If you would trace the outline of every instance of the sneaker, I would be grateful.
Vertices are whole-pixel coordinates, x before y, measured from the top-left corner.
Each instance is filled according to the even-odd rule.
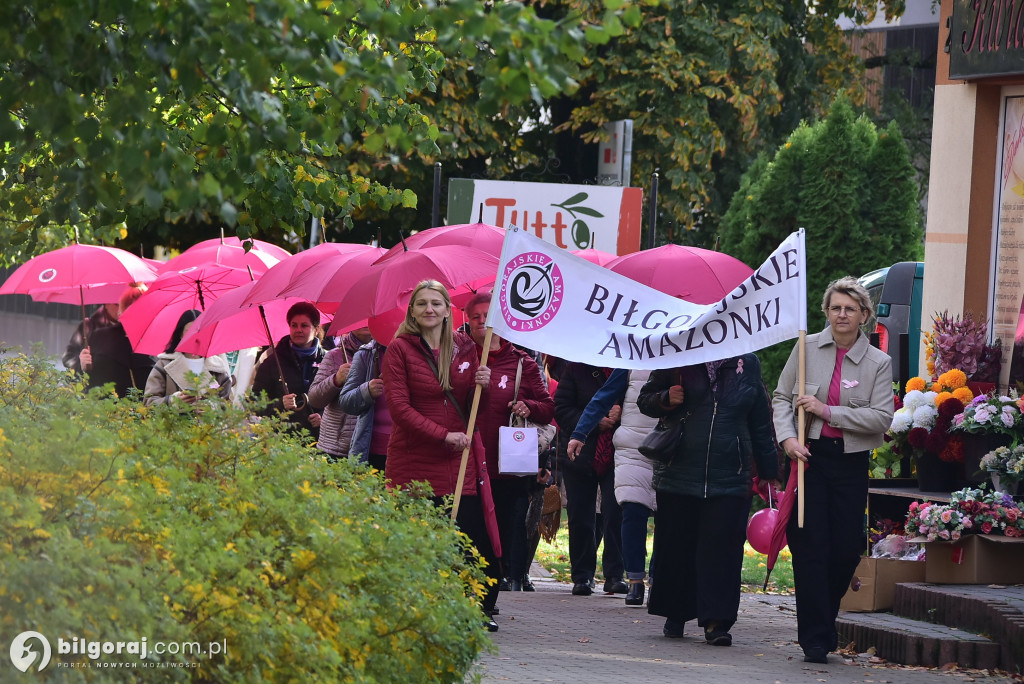
[[[507,578],[502,578],[499,582],[498,587],[499,591],[511,591],[511,584]]]
[[[678,622],[668,618],[665,623],[663,629],[663,635],[668,638],[680,638],[684,637],[684,622]]]
[[[621,579],[609,579],[604,584],[604,593],[609,594],[627,594],[629,590],[629,585]]]

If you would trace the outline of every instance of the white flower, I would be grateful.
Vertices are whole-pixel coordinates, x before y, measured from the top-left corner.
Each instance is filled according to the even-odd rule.
[[[1004,406],[1001,412],[1000,418],[1004,426],[1008,427],[1012,427],[1014,423],[1015,418],[1014,413],[1014,409],[1010,406]]]
[[[981,405],[975,410],[974,419],[977,423],[982,424],[987,423],[994,412],[988,405]]]
[[[998,400],[1002,403],[1010,403],[1015,401],[1014,399],[1009,396],[1003,395],[1001,395]]]
[[[918,390],[913,390],[906,393],[903,401],[904,407],[909,409],[912,411],[926,403],[925,397],[925,393]]]
[[[911,427],[913,422],[913,415],[911,410],[904,406],[895,412],[892,421],[890,429],[890,433],[900,433],[908,431]]]
[[[925,405],[914,410],[913,415],[913,426],[922,428],[931,429],[935,424],[937,416],[937,409],[932,405]]]

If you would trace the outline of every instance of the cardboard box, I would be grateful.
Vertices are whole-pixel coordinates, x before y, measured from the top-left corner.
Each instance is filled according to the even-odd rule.
[[[1013,584],[1024,583],[1024,539],[999,535],[967,534],[955,542],[926,542],[926,564],[925,582],[941,584]]]
[[[854,575],[850,588],[841,601],[840,609],[853,612],[888,611],[894,604],[894,588],[897,583],[918,582],[925,581],[926,570],[924,562],[899,560],[880,558],[862,557]]]

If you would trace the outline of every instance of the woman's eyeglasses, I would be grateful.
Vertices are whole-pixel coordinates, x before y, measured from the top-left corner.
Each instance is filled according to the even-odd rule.
[[[827,309],[831,314],[836,315],[844,314],[845,315],[850,316],[863,310],[861,307],[835,306],[831,306]]]

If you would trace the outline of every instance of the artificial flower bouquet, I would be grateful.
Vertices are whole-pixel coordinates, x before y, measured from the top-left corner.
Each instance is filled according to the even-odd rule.
[[[1011,496],[982,489],[965,488],[952,494],[949,504],[930,502],[912,502],[909,507],[905,527],[907,534],[922,537],[929,541],[955,541],[965,534],[999,534],[1011,537],[1024,537],[1024,514]]]
[[[962,412],[954,418],[952,430],[972,434],[989,434],[1009,436],[1013,443],[1017,442],[1024,424],[1022,413],[1023,402],[1016,390],[1011,390],[1006,394],[992,394],[980,395],[967,403]]]
[[[1015,446],[1001,446],[983,456],[980,462],[981,469],[998,475],[1001,481],[1011,484],[1019,483],[1024,477],[1024,445],[1019,444]]]
[[[1000,373],[1002,352],[999,340],[987,345],[988,331],[984,318],[976,319],[970,312],[955,317],[945,312],[933,315],[933,330],[924,335],[927,369],[932,378],[954,369],[964,372],[968,381],[979,382],[996,382]]]

